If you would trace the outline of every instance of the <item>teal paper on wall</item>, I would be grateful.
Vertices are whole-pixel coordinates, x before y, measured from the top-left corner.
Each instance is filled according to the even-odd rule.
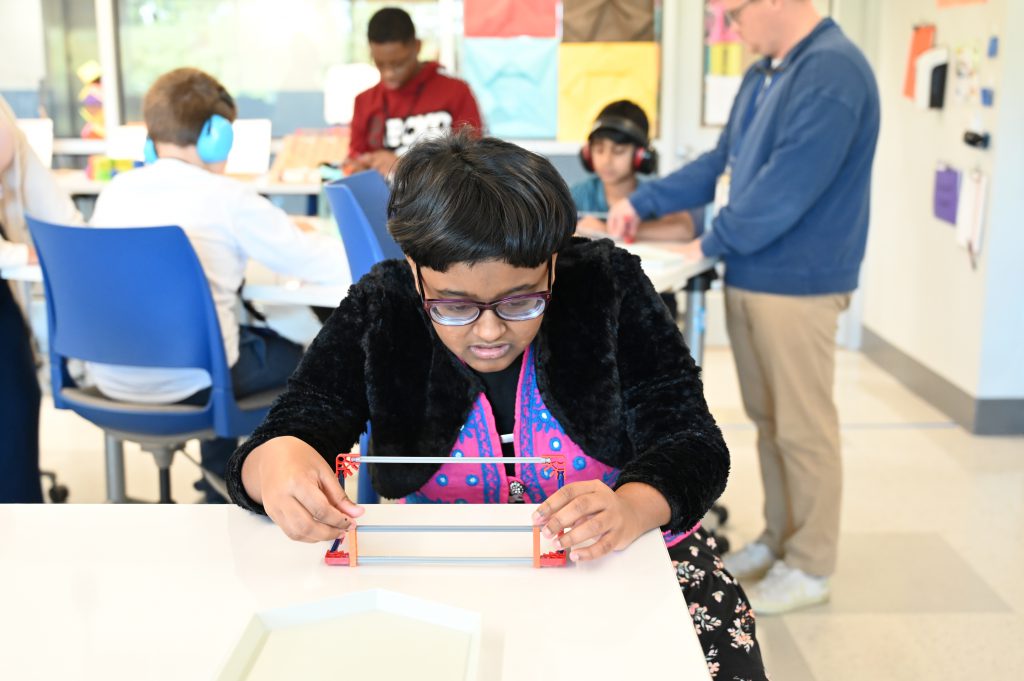
[[[557,131],[558,73],[558,39],[527,37],[510,38],[466,38],[463,44],[462,75],[470,85],[481,107],[487,133],[501,138],[536,139],[554,138]]]

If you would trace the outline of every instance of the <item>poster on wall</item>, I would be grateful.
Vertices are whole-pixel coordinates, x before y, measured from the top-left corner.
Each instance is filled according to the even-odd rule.
[[[903,90],[904,97],[912,100],[915,98],[916,84],[916,64],[919,57],[933,47],[935,35],[935,26],[928,24],[914,26],[906,66]]]
[[[705,0],[704,25],[704,62],[702,116],[702,123],[706,126],[723,126],[727,122],[732,103],[740,87],[745,67],[751,60],[751,56],[747,54],[738,34],[728,20],[725,8],[719,0]]]

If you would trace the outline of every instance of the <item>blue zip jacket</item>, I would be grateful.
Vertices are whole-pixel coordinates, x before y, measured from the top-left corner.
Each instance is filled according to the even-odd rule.
[[[778,66],[766,86],[769,60],[762,60],[746,73],[717,147],[662,180],[641,185],[629,199],[639,215],[660,215],[713,201],[717,179],[729,167],[731,180],[729,201],[712,222],[712,228],[701,242],[707,256],[721,256],[726,264],[726,284],[753,291],[790,295],[815,295],[853,291],[857,287],[860,266],[865,252],[869,215],[870,175],[879,129],[879,97],[874,76],[864,56],[831,19],[824,19]]]

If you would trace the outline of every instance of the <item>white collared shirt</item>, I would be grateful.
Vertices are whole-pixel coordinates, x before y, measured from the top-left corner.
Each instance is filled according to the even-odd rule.
[[[239,322],[236,305],[248,260],[252,258],[278,273],[317,283],[339,285],[348,281],[348,268],[341,242],[326,235],[301,232],[283,212],[245,183],[179,160],[162,159],[153,164],[116,176],[99,196],[90,224],[96,227],[136,227],[178,225],[185,231],[207,276],[222,332],[228,365],[233,366],[238,359]],[[212,385],[208,373],[195,369],[159,369],[90,364],[90,374],[101,392],[114,399],[153,403],[174,403]]]

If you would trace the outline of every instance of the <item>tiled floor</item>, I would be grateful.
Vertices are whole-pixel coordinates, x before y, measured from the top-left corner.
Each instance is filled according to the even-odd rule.
[[[857,353],[839,353],[836,391],[843,428],[845,482],[840,562],[830,603],[795,614],[758,620],[758,631],[770,673],[776,681],[1020,679],[1024,677],[1024,525],[1024,438],[980,438],[969,435]],[[743,416],[730,351],[713,348],[707,352],[704,366],[707,398],[727,437],[733,456],[733,474],[723,500],[731,515],[726,530],[736,546],[758,535],[762,500],[752,428]],[[70,486],[72,503],[99,502],[104,498],[102,440],[100,432],[69,412],[57,412],[47,405],[43,411],[42,462]],[[150,458],[129,446],[126,461],[129,496],[154,500],[157,494],[156,470]],[[189,503],[197,498],[190,485],[197,476],[195,464],[179,456],[172,469],[175,500]]]

